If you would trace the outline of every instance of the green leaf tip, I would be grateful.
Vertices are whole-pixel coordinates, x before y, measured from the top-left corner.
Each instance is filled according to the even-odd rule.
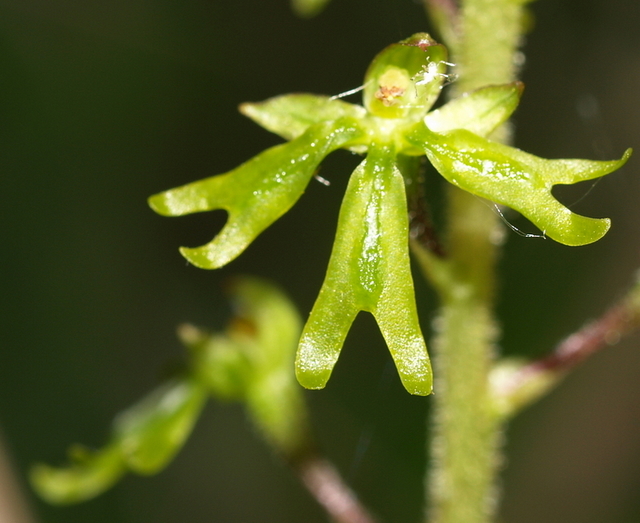
[[[296,374],[300,383],[307,388],[316,389],[325,387],[337,360],[349,328],[360,310],[373,313],[392,355],[405,388],[412,394],[426,395],[432,392],[432,374],[429,358],[418,320],[408,254],[408,232],[406,198],[403,177],[393,163],[395,156],[391,147],[374,148],[352,175],[341,207],[336,237],[325,280],[301,337],[296,360]]]

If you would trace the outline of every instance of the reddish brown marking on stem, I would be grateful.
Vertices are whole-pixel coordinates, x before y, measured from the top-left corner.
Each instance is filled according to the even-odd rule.
[[[409,215],[409,220],[410,238],[415,241],[424,248],[436,255],[440,257],[444,257],[445,253],[444,249],[433,226],[430,215],[426,209],[421,206],[417,205],[410,208]]]
[[[413,177],[411,183],[407,188],[407,197],[409,221],[409,228],[410,238],[415,241],[421,246],[439,257],[446,257],[445,250],[439,238],[431,218],[431,214],[425,194],[423,175],[420,173]]]
[[[589,356],[607,346],[615,344],[624,336],[637,329],[640,325],[640,315],[631,299],[627,299],[610,308],[598,319],[587,324],[579,330],[562,341],[550,355],[525,365],[514,377],[511,388],[517,389],[521,387],[528,381],[539,375],[551,372],[566,373]]]
[[[308,455],[295,460],[293,467],[298,473],[302,482],[316,500],[336,523],[376,523],[376,521],[359,501],[350,488],[346,485],[333,465],[326,460],[315,455]]]

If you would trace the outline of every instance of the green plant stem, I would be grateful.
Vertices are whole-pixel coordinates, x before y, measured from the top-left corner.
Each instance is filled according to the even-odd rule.
[[[423,252],[418,257],[429,278],[434,281],[441,297],[441,307],[434,339],[436,380],[431,429],[431,468],[428,474],[429,523],[487,523],[494,520],[497,503],[496,477],[500,456],[501,427],[491,406],[489,375],[495,359],[495,340],[499,332],[493,314],[493,298],[495,283],[496,235],[499,225],[497,215],[487,202],[451,186],[448,193],[448,233],[446,249],[449,261],[442,263]],[[459,75],[456,90],[460,93],[486,85],[512,82],[515,75],[515,58],[520,36],[522,11],[521,3],[510,0],[466,0],[462,3],[453,59]],[[502,131],[497,137],[506,142],[508,132]]]
[[[488,377],[494,361],[494,341],[498,332],[492,312],[495,247],[491,244],[490,239],[496,225],[492,210],[472,195],[457,190],[450,193],[450,212],[456,216],[449,229],[448,252],[451,260],[446,263],[447,278],[437,286],[441,296],[442,304],[434,340],[436,377],[432,424],[431,462],[432,466],[428,479],[430,506],[429,521],[433,523],[478,523],[491,521],[495,508],[495,479],[500,431],[491,403]]]
[[[508,83],[514,81],[517,71],[517,53],[523,26],[523,0],[463,0],[462,5],[460,27],[461,31],[457,46],[455,47],[454,62],[458,68],[459,79],[456,85],[458,91],[463,92],[488,85]]]

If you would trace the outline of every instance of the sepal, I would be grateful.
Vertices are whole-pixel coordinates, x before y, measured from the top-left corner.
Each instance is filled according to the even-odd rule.
[[[480,136],[486,137],[509,118],[518,105],[524,88],[521,82],[480,88],[469,93],[465,93],[426,115],[423,121],[431,131],[442,133],[456,129],[464,129]]]
[[[239,109],[242,114],[250,118],[260,126],[278,135],[287,140],[292,140],[302,135],[310,126],[327,121],[335,120],[346,117],[357,119],[363,118],[367,111],[361,106],[352,104],[325,96],[302,93],[298,94],[290,94],[274,97],[260,103],[244,103],[240,105]]]

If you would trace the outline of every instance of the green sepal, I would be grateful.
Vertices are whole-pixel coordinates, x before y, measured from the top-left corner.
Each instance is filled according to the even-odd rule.
[[[456,129],[464,129],[478,135],[486,137],[509,118],[518,105],[525,85],[520,82],[516,82],[509,84],[484,87],[468,93],[463,94],[447,103],[438,109],[427,114],[423,121],[431,131],[442,133]]]
[[[362,310],[372,313],[378,324],[389,348],[405,388],[412,394],[426,395],[432,392],[432,373],[425,343],[419,326],[408,254],[408,231],[406,198],[403,178],[394,163],[395,153],[390,147],[380,146],[372,149],[367,157],[352,174],[341,208],[336,236],[325,280],[301,337],[296,360],[296,375],[303,386],[313,389],[323,388],[328,380],[338,357],[348,331],[357,313]]]
[[[115,439],[119,444],[125,463],[131,470],[140,474],[153,474],[164,468],[167,464],[182,447],[186,439],[190,434],[204,404],[206,396],[204,387],[192,379],[170,381],[151,393],[140,402],[119,415],[114,422]]]
[[[425,115],[439,96],[445,77],[447,54],[445,47],[439,44],[426,33],[418,33],[405,40],[388,46],[375,57],[365,75],[364,88],[364,105],[371,115],[386,118],[403,118],[418,119]]]
[[[53,467],[43,464],[37,464],[30,470],[30,482],[40,497],[53,504],[69,504],[81,502],[93,498],[105,491],[118,481],[125,472],[126,468],[117,442],[111,444],[97,451],[91,451],[78,445],[71,447],[68,454],[71,464],[66,467]]]
[[[425,127],[415,130],[406,140],[415,145],[421,143],[431,163],[449,182],[471,193],[517,210],[537,226],[545,235],[563,244],[573,246],[585,245],[600,240],[610,227],[610,220],[589,218],[574,213],[555,199],[550,191],[555,184],[571,184],[600,177],[620,168],[630,156],[631,150],[627,150],[619,161],[596,161],[572,159],[546,160],[524,152],[518,149],[490,141],[465,130],[454,130],[444,133],[434,133]]]
[[[304,133],[311,125],[347,117],[358,119],[364,117],[366,110],[361,106],[352,104],[325,96],[309,94],[288,94],[271,98],[263,102],[255,103],[244,103],[240,105],[239,109],[242,114],[250,118],[260,126],[288,140],[295,139]]]
[[[197,267],[212,269],[222,267],[242,253],[260,233],[291,208],[301,195],[318,165],[330,152],[347,144],[361,134],[359,123],[352,118],[312,125],[307,131],[291,142],[270,148],[230,172],[185,185],[150,197],[149,203],[153,210],[164,216],[178,216],[218,209],[228,210],[228,220],[221,232],[209,244],[196,248],[181,247],[180,251],[184,257]]]

